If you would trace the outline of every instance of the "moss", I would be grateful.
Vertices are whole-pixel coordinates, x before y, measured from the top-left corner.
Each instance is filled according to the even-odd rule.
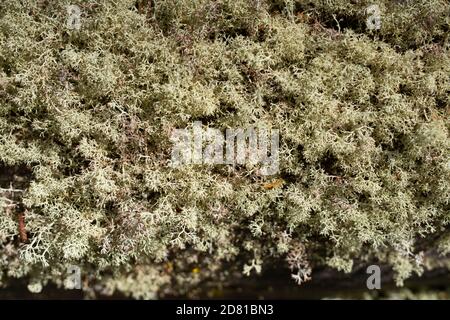
[[[293,265],[294,279],[301,283],[316,269],[327,265],[349,273],[362,264],[375,261],[394,269],[399,286],[407,278],[448,259],[450,196],[450,99],[449,11],[448,1],[378,1],[382,15],[381,30],[367,31],[365,8],[372,2],[324,1],[257,1],[257,6],[251,0],[189,1],[155,0],[145,11],[134,1],[77,1],[82,13],[80,30],[66,28],[68,1],[25,1],[3,0],[0,5],[0,162],[3,167],[24,166],[30,171],[28,185],[19,199],[11,199],[8,182],[0,186],[0,281],[5,284],[10,277],[28,277],[33,290],[50,281],[63,286],[67,266],[78,265],[83,271],[83,289],[90,294],[121,292],[140,298],[185,294],[204,279],[223,283],[276,261],[285,266]],[[169,166],[171,150],[170,131],[190,126],[196,120],[205,126],[220,129],[256,126],[280,129],[280,172],[274,176],[263,177],[246,167],[188,165],[174,169]],[[29,243],[19,243],[16,209],[20,210],[24,206]],[[442,254],[435,258],[435,247]]]

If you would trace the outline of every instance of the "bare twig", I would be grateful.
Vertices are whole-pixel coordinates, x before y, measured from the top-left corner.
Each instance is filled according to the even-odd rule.
[[[7,189],[3,188],[0,188],[0,192],[24,192],[24,190],[20,189],[15,189],[11,187],[12,188]]]
[[[20,212],[18,215],[18,221],[19,223],[18,228],[20,239],[20,240],[22,243],[26,243],[28,240],[25,223],[25,212]]]

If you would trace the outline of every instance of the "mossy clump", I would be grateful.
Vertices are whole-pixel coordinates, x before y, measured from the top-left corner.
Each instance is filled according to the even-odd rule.
[[[330,266],[346,273],[365,263],[385,264],[394,270],[397,285],[414,273],[447,265],[450,251],[450,91],[449,2],[441,0],[423,1],[377,1],[382,14],[380,30],[367,30],[365,9],[374,1],[157,0],[81,1],[2,0],[0,4],[0,166],[4,180],[0,179],[0,283],[7,284],[8,279],[27,277],[34,288],[53,282],[64,287],[67,267],[80,266],[83,290],[92,295],[121,292],[140,299],[185,294],[204,280],[218,283],[263,270],[271,262],[291,267],[295,281],[307,281],[316,267]],[[195,121],[220,130],[263,126],[280,130],[280,170],[275,176],[260,176],[251,166],[207,165],[170,166],[172,129],[188,127]],[[68,28],[68,5],[78,5],[81,13],[80,28]],[[18,215],[24,215],[26,225],[19,225]],[[20,231],[27,233],[27,242],[20,238]]]

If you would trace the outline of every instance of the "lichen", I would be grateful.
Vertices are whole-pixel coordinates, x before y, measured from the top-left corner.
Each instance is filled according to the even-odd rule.
[[[202,281],[225,282],[276,261],[280,267],[294,265],[294,278],[301,283],[317,268],[328,266],[350,273],[354,267],[375,261],[395,270],[397,284],[449,257],[450,185],[450,59],[449,48],[450,6],[448,1],[376,1],[381,10],[381,30],[366,29],[367,8],[373,1],[345,1],[155,0],[148,7],[133,0],[73,1],[3,0],[0,4],[0,167],[25,166],[30,172],[26,188],[19,198],[11,199],[10,183],[0,184],[0,280],[5,286],[10,278],[28,277],[33,291],[51,281],[63,287],[65,272],[72,264],[82,268],[83,290],[93,295],[120,292],[139,298],[186,294]],[[267,178],[244,166],[216,165],[190,165],[174,168],[169,166],[171,150],[170,132],[176,128],[186,128],[200,120],[205,127],[220,129],[264,126],[280,130],[280,171]],[[67,5],[78,5],[82,13],[80,30],[67,28]],[[24,209],[28,243],[20,243],[16,211]]]

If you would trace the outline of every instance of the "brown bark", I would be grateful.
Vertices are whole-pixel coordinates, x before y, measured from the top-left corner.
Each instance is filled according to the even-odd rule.
[[[20,240],[22,243],[26,243],[28,240],[26,229],[25,220],[25,214],[24,212],[20,212],[18,215],[18,228]]]

